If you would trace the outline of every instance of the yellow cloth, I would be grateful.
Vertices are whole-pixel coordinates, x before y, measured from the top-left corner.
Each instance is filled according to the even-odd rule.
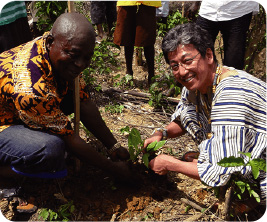
[[[117,5],[118,6],[134,6],[143,4],[144,5],[156,7],[160,7],[161,5],[161,1],[122,1],[118,0]]]

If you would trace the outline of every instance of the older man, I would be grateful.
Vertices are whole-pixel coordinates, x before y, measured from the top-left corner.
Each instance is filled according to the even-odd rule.
[[[67,115],[73,111],[73,81],[89,64],[94,51],[95,41],[95,34],[91,24],[85,17],[77,13],[67,13],[60,16],[55,22],[51,31],[32,41],[0,54],[0,142],[0,175],[11,176],[15,174],[33,177],[56,178],[66,176],[67,172],[64,159],[64,154],[66,150],[73,153],[81,159],[114,175],[125,179],[129,178],[129,170],[123,162],[113,162],[97,152],[87,143],[74,133]],[[112,159],[127,159],[129,155],[128,151],[120,146],[102,119],[98,110],[87,94],[82,79],[80,83],[81,111],[81,121],[107,148]],[[14,191],[0,190],[0,197],[6,197],[14,195]],[[27,210],[20,208],[22,212]]]
[[[171,156],[165,155],[160,155],[150,161],[150,167],[157,173],[161,175],[165,174],[169,171],[175,171],[200,180],[211,186],[220,186],[225,185],[229,180],[232,173],[240,172],[246,177],[251,177],[251,169],[249,166],[241,167],[231,167],[227,168],[219,166],[217,163],[225,157],[233,156],[237,157],[241,156],[247,162],[248,158],[244,155],[238,153],[239,151],[251,153],[252,158],[265,158],[267,144],[266,129],[266,83],[265,83],[243,71],[228,67],[218,65],[214,53],[213,42],[207,31],[194,24],[185,24],[176,27],[169,31],[163,40],[162,47],[166,60],[169,63],[173,73],[178,82],[185,86],[182,91],[181,99],[174,114],[172,116],[171,123],[163,129],[158,129],[150,138],[146,139],[144,146],[154,141],[159,141],[163,138],[172,138],[180,136],[187,132],[199,143],[199,155],[198,160],[192,155],[186,156],[186,161],[179,160]],[[261,172],[260,177],[260,182],[263,203],[266,195],[266,173]]]

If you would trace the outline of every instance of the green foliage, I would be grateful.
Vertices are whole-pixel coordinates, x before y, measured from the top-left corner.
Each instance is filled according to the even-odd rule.
[[[149,162],[149,158],[151,155],[151,154],[155,152],[163,146],[166,142],[166,140],[163,140],[158,142],[156,141],[155,141],[149,144],[146,149],[146,153],[143,155],[142,159],[145,165],[148,167]]]
[[[224,167],[234,167],[247,166],[251,166],[252,174],[255,180],[259,177],[260,171],[261,170],[265,172],[266,172],[266,161],[263,159],[258,158],[254,159],[251,159],[251,153],[247,153],[239,152],[237,153],[242,154],[249,158],[249,160],[247,164],[245,164],[244,159],[240,157],[234,157],[232,156],[223,158],[222,160],[218,162],[218,165]],[[258,194],[254,189],[254,187],[258,187],[254,184],[250,183],[239,177],[235,176],[230,181],[230,183],[234,183],[238,189],[235,189],[235,193],[239,199],[242,199],[242,194],[247,190],[251,198],[252,196],[257,200],[255,201],[260,202],[260,198]]]
[[[134,163],[136,161],[140,153],[142,152],[143,148],[144,142],[141,138],[140,132],[135,128],[133,128],[130,132],[128,138],[128,144],[130,156],[130,161],[131,159]],[[142,160],[146,167],[147,166],[148,168],[149,161],[149,157],[155,152],[163,146],[166,142],[165,140],[163,141],[156,142],[158,141],[156,141],[148,145],[146,149],[146,153],[142,155]]]
[[[173,76],[167,73],[162,77],[161,77],[158,75],[157,75],[153,77],[154,83],[150,85],[149,91],[150,95],[148,104],[153,107],[156,108],[163,106],[164,99],[166,99],[166,95],[163,94],[163,90],[166,89],[170,89],[174,88],[175,92],[175,95],[173,96],[178,96],[176,95],[180,94],[180,87],[177,86],[175,82],[175,80]]]
[[[130,129],[129,126],[127,126],[125,127],[120,129],[120,132],[121,134],[126,133],[130,133]]]
[[[91,60],[91,64],[89,68],[89,73],[96,74],[100,74],[98,75],[104,74],[108,74],[112,71],[111,67],[113,66],[118,67],[119,63],[120,62],[116,59],[116,55],[117,57],[119,53],[114,53],[113,50],[111,50],[112,47],[119,48],[114,43],[104,40],[99,44],[97,44],[94,50],[94,54]]]
[[[113,85],[117,87],[125,88],[126,89],[130,87],[133,87],[134,83],[133,82],[133,76],[128,74],[127,74],[123,77],[122,77],[120,81],[114,83]],[[120,74],[116,75],[113,79],[115,80],[120,78]]]
[[[124,108],[124,106],[119,104],[114,104],[116,105],[106,105],[105,108],[105,112],[109,112],[113,114],[116,113],[122,113],[122,112]]]
[[[101,85],[97,84],[96,80],[97,79],[90,74],[90,69],[89,67],[87,68],[83,71],[83,78],[86,83],[89,87],[93,87],[98,93],[102,88],[101,87]]]
[[[254,159],[251,159],[251,154],[249,153],[237,152],[240,154],[247,155],[245,156],[249,157],[249,160],[247,164],[245,164],[244,159],[240,157],[234,157],[232,156],[223,158],[222,160],[218,162],[218,166],[219,165],[223,167],[232,167],[247,166],[251,166],[252,172],[254,179],[257,179],[261,170],[264,170],[262,171],[266,172],[266,161],[262,159],[258,158]]]
[[[35,7],[37,10],[36,16],[39,17],[37,24],[37,28],[41,31],[49,31],[52,27],[53,24],[57,18],[58,17],[65,12],[65,11],[67,7],[67,1],[36,1],[35,3]]]
[[[165,96],[162,92],[161,83],[160,81],[156,81],[150,86],[149,90],[150,96],[148,104],[153,107],[156,108],[161,107],[163,104],[163,100]],[[159,78],[159,76],[154,76],[153,79]]]
[[[173,28],[179,24],[187,23],[188,21],[188,19],[184,17],[182,17],[182,13],[178,10],[168,15],[167,20],[167,24],[166,24],[159,22],[158,23],[158,33],[157,31],[158,36],[164,36],[168,30],[172,29]]]
[[[56,212],[52,210],[47,208],[43,208],[40,213],[38,217],[38,220],[42,219],[41,218],[46,221],[68,221],[72,220],[70,218],[73,214],[75,210],[75,206],[73,205],[73,201],[71,201],[66,204],[60,206],[57,212]]]
[[[141,153],[143,145],[143,140],[141,138],[140,132],[135,128],[133,128],[130,132],[128,138],[128,145],[130,157],[130,160],[134,161],[133,162],[137,160],[138,155]]]

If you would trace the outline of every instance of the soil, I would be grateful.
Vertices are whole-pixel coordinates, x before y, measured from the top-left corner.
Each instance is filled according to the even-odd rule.
[[[35,198],[35,202],[38,207],[38,211],[32,215],[20,214],[10,214],[8,219],[12,220],[35,221],[42,221],[38,214],[45,208],[58,212],[59,206],[73,201],[75,208],[73,214],[67,218],[73,221],[179,221],[187,220],[217,221],[224,220],[220,210],[216,209],[216,203],[220,201],[215,195],[212,189],[198,181],[177,173],[171,172],[164,176],[157,175],[145,166],[139,161],[131,166],[134,172],[138,172],[140,179],[140,184],[125,184],[111,177],[100,169],[90,166],[90,163],[81,163],[80,171],[76,173],[75,166],[75,162],[73,157],[68,157],[68,177],[61,179],[38,179],[28,178],[24,181],[20,181],[27,193]],[[154,129],[158,127],[162,127],[169,123],[171,114],[177,104],[173,103],[167,104],[167,107],[156,110],[149,106],[146,98],[139,98],[132,96],[125,97],[115,93],[109,94],[93,91],[91,96],[99,108],[101,114],[107,125],[111,130],[118,141],[125,147],[127,147],[127,133],[121,134],[120,129],[126,126],[137,128],[140,132],[143,139],[149,137]],[[188,134],[176,139],[170,139],[159,152],[169,154],[179,158],[188,151],[197,151],[197,145]],[[118,74],[125,76],[125,65],[123,51],[121,49],[118,59],[120,62],[121,70],[114,69],[109,75],[94,76],[99,84],[109,87],[113,87],[113,77]],[[142,66],[134,66],[134,81],[135,85],[131,89],[148,92],[147,79],[145,64]],[[106,155],[105,149],[101,143],[95,139],[92,135],[88,136],[85,131],[81,128],[80,135],[98,151]],[[264,210],[258,210],[250,212],[246,217],[244,213],[237,214],[234,220],[255,220],[263,216]],[[111,113],[105,109],[106,105],[118,103],[125,106],[121,113]],[[187,203],[184,203],[183,198],[191,201],[197,204],[202,208],[211,208],[202,214],[201,211],[194,208],[190,208]],[[155,47],[157,56],[160,51],[160,40],[158,39]],[[191,217],[201,214],[201,217],[195,219]],[[158,71],[156,63],[156,74],[161,75]]]

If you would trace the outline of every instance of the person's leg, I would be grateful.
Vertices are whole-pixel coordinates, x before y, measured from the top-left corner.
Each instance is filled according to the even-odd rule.
[[[115,1],[107,1],[105,2],[106,8],[106,20],[108,27],[108,33],[106,34],[110,35],[111,31],[112,27],[113,29],[114,24],[116,21],[117,17],[117,13],[116,6],[117,2]]]
[[[136,22],[135,20],[137,8],[136,6],[120,6],[122,7],[118,7],[117,16],[117,22],[114,34],[114,38],[113,41],[116,45],[123,46],[124,46],[126,65],[126,74],[134,75],[133,74],[132,65],[134,49],[134,45],[136,30]]]
[[[146,60],[148,68],[148,84],[151,84],[151,80],[154,76],[154,58],[155,54],[154,45],[150,45],[152,46],[148,46],[144,47],[144,53]]]
[[[154,46],[156,38],[156,8],[150,6],[140,5],[138,13],[135,15],[137,16],[136,21],[136,31],[135,42],[135,46],[144,47],[144,53],[146,60],[148,68],[148,82],[150,85],[151,81],[151,80],[154,75],[154,57],[155,53],[154,50]]]
[[[51,178],[55,177],[66,176],[66,170],[64,157],[65,151],[65,145],[63,140],[58,136],[43,132],[34,130],[28,128],[23,125],[13,125],[6,129],[0,133],[0,166],[6,166],[9,171],[8,166],[10,166],[13,171],[17,173],[25,176],[38,177],[47,177]]]
[[[126,74],[133,75],[132,63],[133,59],[134,47],[134,45],[130,45],[132,46],[125,46],[124,49],[125,53],[126,67]]]
[[[197,19],[196,24],[200,26],[202,28],[208,31],[210,34],[213,40],[214,43],[215,41],[219,31],[219,23],[217,22],[212,21],[207,19],[200,16],[198,16]]]
[[[224,45],[224,65],[236,68],[242,70],[244,67],[244,61],[246,42],[246,34],[249,27],[252,16],[252,12],[239,18],[232,20],[224,22],[223,21],[223,26],[222,30]]]

